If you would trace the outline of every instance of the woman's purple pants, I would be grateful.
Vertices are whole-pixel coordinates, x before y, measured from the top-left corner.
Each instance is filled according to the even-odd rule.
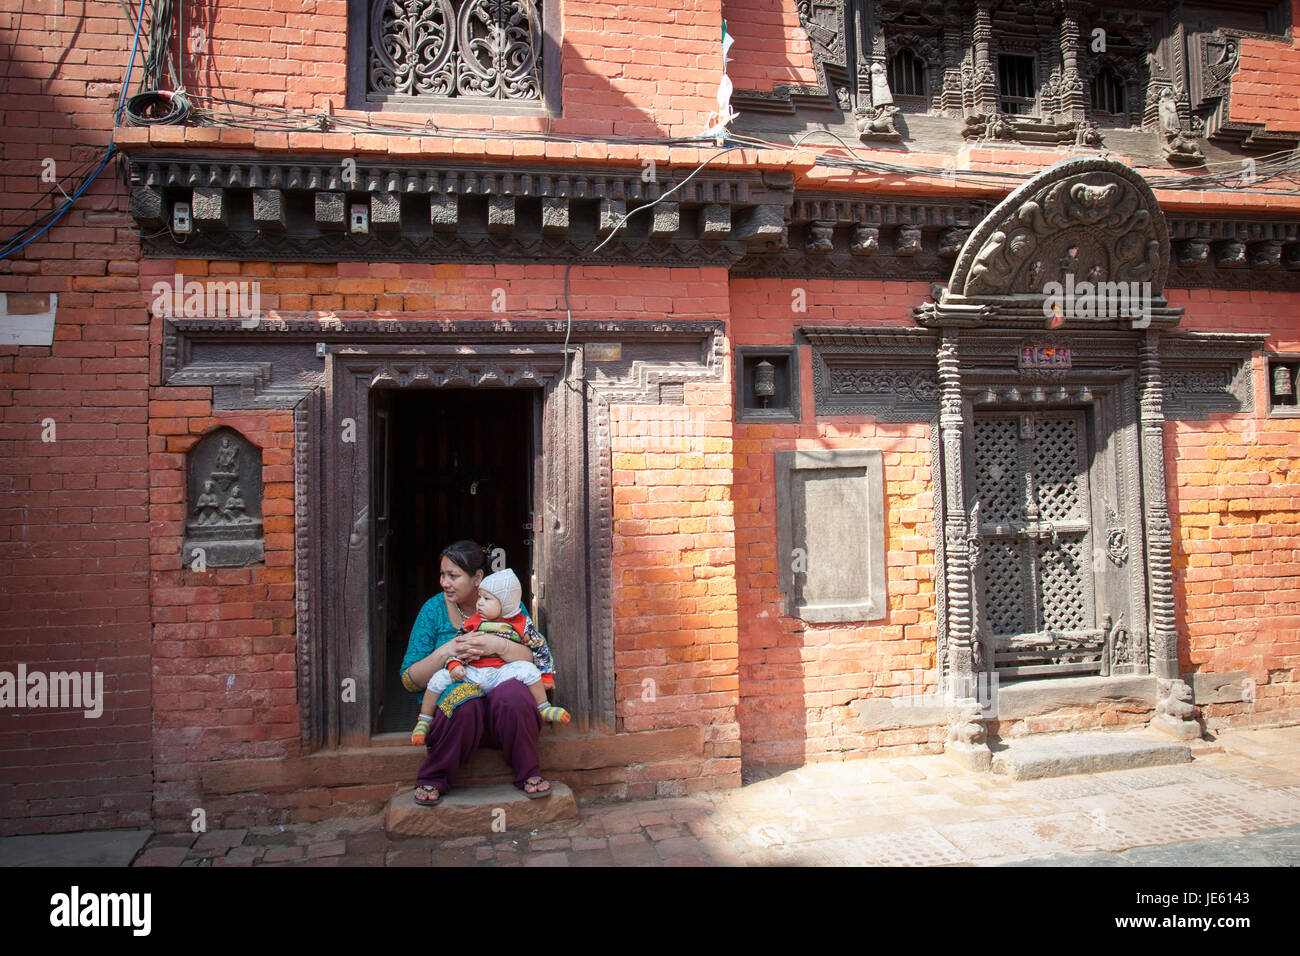
[[[510,680],[502,683],[488,695],[463,701],[450,719],[439,709],[435,709],[433,721],[426,738],[427,756],[418,774],[417,785],[435,787],[441,795],[449,791],[460,768],[481,746],[499,747],[515,773],[514,784],[521,789],[529,777],[541,776],[537,747],[542,720],[529,688],[520,681]]]

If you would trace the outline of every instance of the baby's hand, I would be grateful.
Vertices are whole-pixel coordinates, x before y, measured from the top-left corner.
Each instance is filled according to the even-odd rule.
[[[465,675],[465,669],[463,665],[457,664],[448,669],[449,675],[455,680],[460,681],[464,679]]]

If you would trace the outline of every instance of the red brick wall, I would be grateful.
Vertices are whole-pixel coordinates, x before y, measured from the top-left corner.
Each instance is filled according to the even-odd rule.
[[[1215,415],[1208,421],[1174,421],[1166,425],[1166,473],[1174,530],[1175,594],[1183,671],[1245,672],[1255,684],[1255,702],[1210,705],[1203,711],[1210,728],[1300,721],[1300,420],[1267,417],[1268,389],[1262,360],[1254,362],[1255,415]],[[1184,327],[1196,331],[1268,332],[1270,350],[1300,351],[1299,295],[1278,293],[1198,290],[1170,293],[1171,303],[1188,309]]]
[[[384,122],[410,122],[417,127],[429,120],[439,127],[464,130],[469,138],[481,129],[541,131],[572,136],[691,136],[705,130],[707,113],[716,109],[716,95],[722,72],[721,37],[722,13],[719,0],[699,0],[691,4],[661,0],[613,7],[607,4],[566,0],[560,4],[562,24],[562,117],[557,119],[448,112],[383,114]],[[195,26],[203,30],[208,41],[196,52],[186,51],[186,83],[197,93],[292,110],[346,112],[348,36],[346,0],[319,0],[309,8],[292,10],[249,0],[231,4],[209,5],[186,20],[187,39]],[[197,100],[198,104],[220,110],[228,107]]]
[[[728,0],[723,5],[722,14],[735,41],[731,49],[727,73],[737,90],[755,90],[769,92],[778,84],[816,86],[820,81],[814,65],[811,43],[800,22],[796,6],[792,0]]]
[[[630,767],[628,796],[677,794],[739,782],[737,577],[731,495],[732,456],[731,387],[729,380],[716,384],[687,385],[683,406],[616,405],[611,414],[614,496],[614,591],[616,708],[620,729],[626,733],[696,725],[706,728],[705,752],[671,763]],[[725,285],[719,280],[716,291],[725,295]]]
[[[863,731],[859,718],[863,701],[933,692],[937,678],[934,628],[933,501],[928,426],[875,424],[867,417],[813,417],[810,349],[801,350],[802,424],[735,426],[736,569],[740,588],[740,716],[745,763],[776,765],[849,756],[883,748],[938,749],[944,737],[938,728]],[[1300,421],[1267,418],[1262,363],[1256,362],[1256,414],[1168,423],[1166,465],[1174,533],[1175,590],[1183,672],[1245,671],[1257,685],[1254,703],[1208,705],[1204,714],[1213,726],[1291,722],[1300,719],[1300,434]],[[883,621],[859,625],[810,625],[784,615],[778,582],[773,452],[786,448],[876,447],[884,450],[889,614]],[[788,344],[799,324],[909,326],[911,308],[929,293],[921,284],[818,281],[734,280],[731,291],[733,337],[737,345]],[[1300,350],[1295,294],[1169,290],[1170,303],[1188,309],[1182,327],[1191,331],[1269,331],[1272,350]],[[1019,722],[992,724],[995,733],[1040,732],[1146,722],[1152,714],[1140,708],[1100,707],[1059,712]],[[791,313],[792,291],[806,289],[807,313]]]
[[[154,814],[160,829],[185,829],[194,808],[203,807],[210,827],[349,813],[391,791],[392,784],[215,797],[202,790],[201,775],[211,761],[300,754],[294,663],[292,414],[285,412],[213,413],[205,389],[153,387],[150,396],[150,454],[156,794]],[[615,513],[614,589],[617,729],[626,732],[705,727],[704,749],[619,769],[617,783],[605,772],[574,775],[586,795],[631,797],[675,794],[739,782],[736,607],[730,503],[731,385],[727,382],[687,386],[684,406],[615,405],[611,410]],[[140,291],[150,297],[154,281],[236,275],[260,283],[261,304],[270,317],[319,311],[368,313],[430,319],[493,317],[493,290],[503,289],[510,318],[562,318],[564,266],[359,263],[322,264],[153,260],[141,263]],[[223,424],[235,427],[263,451],[265,566],[195,572],[182,566],[184,454],[203,434]],[[570,300],[576,316],[628,319],[707,319],[727,314],[726,272],[718,269],[576,267],[570,273]],[[152,348],[161,348],[162,320],[154,320]]]
[[[869,416],[815,417],[810,348],[800,347],[801,424],[736,424],[735,452],[736,563],[740,592],[740,668],[742,753],[745,763],[781,765],[821,759],[838,759],[881,748],[909,750],[937,749],[943,738],[943,727],[863,731],[859,718],[862,702],[933,691],[937,679],[934,604],[934,510],[928,425],[875,423]],[[808,624],[785,615],[779,581],[774,453],[780,449],[870,448],[883,450],[888,612],[883,620],[858,624]],[[790,344],[797,325],[910,326],[910,309],[928,294],[928,284],[825,280],[761,280],[732,281],[732,327],[736,345]],[[807,312],[792,312],[795,289],[806,293]]]
[[[374,799],[373,791],[206,802],[197,782],[202,767],[224,758],[297,754],[293,672],[291,417],[286,413],[213,415],[205,389],[163,389],[158,382],[160,325],[146,314],[154,277],[220,275],[260,279],[265,308],[490,317],[491,289],[504,285],[512,315],[562,316],[562,266],[139,262],[138,234],[111,166],[50,232],[0,264],[0,291],[59,294],[54,347],[0,347],[0,665],[103,671],[108,701],[97,722],[59,712],[0,713],[0,833],[133,826],[185,827],[195,806],[249,821],[271,809]],[[612,410],[617,473],[615,581],[618,716],[623,730],[708,726],[703,752],[635,767],[622,794],[670,793],[737,780],[739,752],[757,763],[822,758],[878,747],[936,748],[935,729],[863,734],[853,702],[888,696],[934,675],[933,518],[928,436],[921,426],[879,426],[864,418],[813,419],[807,349],[803,349],[804,424],[732,426],[730,381],[688,387],[685,407],[619,406]],[[165,127],[117,132],[121,144],[327,151],[343,155],[637,164],[647,157],[689,170],[707,154],[678,148],[482,139],[482,128],[585,135],[693,135],[707,126],[721,72],[720,23],[725,14],[737,39],[729,74],[739,89],[814,82],[810,52],[792,5],[751,2],[622,6],[564,2],[562,118],[419,116],[467,133],[453,139]],[[1297,426],[1255,413],[1256,442],[1237,440],[1246,415],[1169,424],[1170,502],[1175,511],[1177,586],[1187,668],[1246,669],[1258,683],[1255,704],[1210,707],[1210,718],[1259,723],[1296,718]],[[24,210],[46,192],[41,160],[54,158],[61,178],[105,147],[132,37],[119,5],[100,0],[66,11],[52,0],[33,0],[0,15],[12,47],[0,91],[3,233],[30,220]],[[781,615],[776,589],[771,461],[778,447],[884,447],[891,605],[886,620],[861,627],[801,626]],[[929,284],[809,281],[809,312],[790,314],[790,282],[728,279],[720,269],[573,269],[573,313],[590,318],[727,318],[733,344],[788,343],[796,323],[904,325]],[[310,12],[222,5],[194,14],[210,42],[184,58],[185,83],[195,92],[314,112],[344,105],[346,3],[323,0]],[[239,428],[263,449],[268,557],[262,567],[197,573],[181,569],[182,455],[205,431],[224,423]],[[1294,130],[1294,48],[1247,40],[1234,86],[1233,117]],[[1183,296],[1190,328],[1271,331],[1277,348],[1298,349],[1294,295],[1200,292]],[[731,154],[710,169],[789,166],[811,186],[970,195],[972,188],[813,170],[807,153]],[[1294,215],[1300,199],[1280,197],[1247,208],[1245,194],[1160,195],[1161,200],[1245,213]],[[1014,150],[971,150],[963,162],[1036,170],[1060,157]],[[57,442],[40,441],[43,419],[54,419]],[[646,679],[655,681],[655,701],[643,700]]]
[[[1234,122],[1263,123],[1270,130],[1294,133],[1300,130],[1300,117],[1294,107],[1300,99],[1300,58],[1296,54],[1295,39],[1300,36],[1300,0],[1292,0],[1292,42],[1288,44],[1247,37],[1242,39],[1239,50],[1240,67],[1232,80],[1230,115]]]
[[[0,264],[0,291],[56,294],[58,307],[53,347],[0,347],[0,670],[93,671],[103,673],[104,713],[93,721],[74,710],[0,710],[0,834],[148,825],[151,792],[148,572],[148,466],[146,444],[148,325],[137,291],[138,231],[122,206],[124,192],[111,164],[54,228]],[[83,163],[102,159],[126,58],[126,24],[118,4],[94,2],[66,10],[54,0],[29,0],[18,13],[17,4],[0,15],[6,30],[6,80],[0,83],[3,134],[0,138],[0,231],[6,238],[35,217],[23,210],[36,201],[41,212],[51,208],[41,176],[47,157],[64,181]],[[54,442],[41,441],[45,419],[54,421]]]

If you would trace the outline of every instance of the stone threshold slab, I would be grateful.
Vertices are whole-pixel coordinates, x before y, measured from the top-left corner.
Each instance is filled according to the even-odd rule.
[[[1192,750],[1186,743],[1133,734],[1095,732],[1040,735],[992,742],[992,771],[1017,780],[1024,780],[1184,763],[1192,761]]]
[[[392,782],[402,784],[413,781],[426,755],[425,747],[384,745],[326,750],[302,757],[246,759],[214,763],[204,768],[202,778],[203,791],[209,795],[255,791],[287,791],[318,787],[338,787]],[[546,730],[539,741],[540,764],[548,773],[616,767],[697,756],[703,752],[705,729],[699,726],[624,734],[578,735]],[[482,749],[475,755],[457,778],[458,787],[485,777],[511,776],[499,750]]]
[[[563,783],[551,779],[551,795],[542,799],[529,799],[510,783],[470,787],[459,787],[444,795],[434,807],[418,806],[414,800],[414,788],[405,789],[390,800],[384,816],[384,828],[389,838],[420,837],[456,837],[519,830],[530,830],[560,820],[577,820],[579,813],[572,789]]]

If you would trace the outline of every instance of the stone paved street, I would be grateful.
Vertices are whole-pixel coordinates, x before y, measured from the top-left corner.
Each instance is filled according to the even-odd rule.
[[[753,781],[739,790],[710,792],[691,797],[582,807],[581,820],[534,831],[489,832],[450,839],[388,839],[378,816],[291,826],[153,836],[134,866],[407,866],[1002,865],[1146,866],[1151,865],[1300,865],[1300,727],[1237,732],[1198,746],[1193,763],[1016,782],[1000,776],[963,771],[940,756],[819,763]]]

